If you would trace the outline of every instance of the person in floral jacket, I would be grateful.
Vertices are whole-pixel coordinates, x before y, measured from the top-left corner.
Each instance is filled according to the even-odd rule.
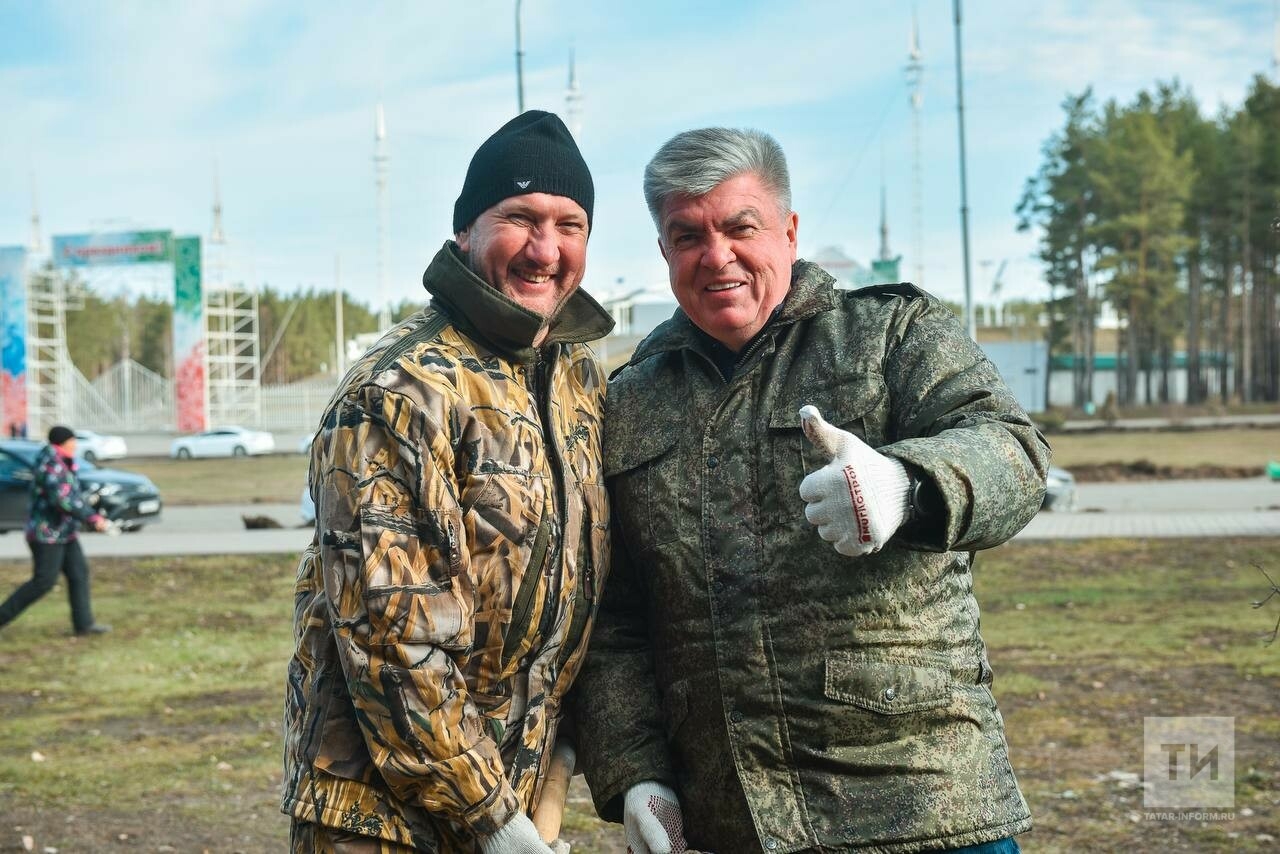
[[[71,428],[59,425],[50,428],[47,444],[39,453],[34,464],[30,509],[25,529],[26,539],[33,556],[33,577],[16,589],[0,607],[0,627],[12,622],[25,609],[52,589],[60,572],[66,577],[73,628],[76,635],[101,634],[111,630],[109,626],[95,622],[91,609],[88,565],[76,535],[82,523],[101,531],[108,527],[108,521],[87,503],[82,494],[75,461],[76,439]]]

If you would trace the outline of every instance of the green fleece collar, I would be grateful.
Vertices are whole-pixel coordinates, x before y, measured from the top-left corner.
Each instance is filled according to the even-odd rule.
[[[531,362],[535,354],[532,342],[543,322],[543,316],[525,308],[479,278],[466,264],[455,242],[450,240],[445,242],[424,273],[423,286],[442,306],[454,322],[517,361]],[[614,324],[610,315],[580,287],[572,294],[550,326],[547,336],[542,345],[581,343],[601,338],[611,330]]]
[[[800,259],[793,264],[791,286],[782,303],[767,323],[765,329],[773,329],[808,318],[833,308],[836,304],[834,290],[835,279],[816,264]],[[707,350],[707,336],[695,326],[682,309],[678,308],[670,321],[641,343],[632,356],[633,362],[661,352],[684,349]]]

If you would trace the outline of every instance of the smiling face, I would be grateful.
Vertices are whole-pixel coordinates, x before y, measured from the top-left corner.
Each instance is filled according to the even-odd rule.
[[[585,272],[588,219],[585,211],[578,203],[566,197],[542,193],[531,193],[507,198],[484,211],[468,228],[456,235],[456,240],[470,268],[484,281],[523,307],[551,319],[580,283]]]
[[[793,212],[782,215],[775,194],[753,173],[743,173],[727,179],[703,196],[676,196],[667,201],[662,210],[659,247],[668,264],[671,287],[679,304],[695,325],[733,351],[738,352],[766,323],[775,307],[782,302],[790,287],[791,269],[796,257],[797,215]]]

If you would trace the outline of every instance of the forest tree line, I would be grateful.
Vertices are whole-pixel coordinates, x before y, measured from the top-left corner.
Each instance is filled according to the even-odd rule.
[[[44,271],[44,275],[67,275],[70,292],[77,294],[65,316],[67,346],[73,364],[91,380],[126,357],[163,376],[172,377],[172,302],[148,296],[103,296],[76,284],[72,274]],[[262,382],[269,384],[291,383],[324,372],[335,372],[336,306],[334,291],[311,289],[287,293],[266,285],[258,291],[258,332]],[[377,330],[377,317],[368,305],[343,294],[343,331],[346,339]],[[405,301],[392,308],[392,320],[400,320],[422,307],[422,303]]]
[[[1017,212],[1020,229],[1036,229],[1047,288],[1047,332],[1050,354],[1071,357],[1074,406],[1084,406],[1091,398],[1098,316],[1104,301],[1114,309],[1121,322],[1117,383],[1119,403],[1171,401],[1171,376],[1179,350],[1185,353],[1188,404],[1235,397],[1245,401],[1280,400],[1280,343],[1277,339],[1277,254],[1280,250],[1280,88],[1258,75],[1240,108],[1205,116],[1190,91],[1174,81],[1140,93],[1129,103],[1097,103],[1089,89],[1064,101],[1065,123],[1044,143],[1042,165],[1027,181]]]

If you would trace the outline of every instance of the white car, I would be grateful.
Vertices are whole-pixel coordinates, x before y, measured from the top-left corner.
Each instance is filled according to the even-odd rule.
[[[299,511],[303,524],[310,525],[315,524],[316,514],[316,509],[315,504],[311,497],[309,485],[304,487],[301,494]]]
[[[124,458],[127,454],[127,446],[123,437],[116,435],[103,435],[90,430],[74,430],[74,434],[77,441],[77,455],[90,462]]]
[[[171,446],[171,457],[182,459],[198,457],[238,457],[274,453],[275,445],[273,434],[267,432],[251,430],[236,426],[216,428],[197,434],[176,439]]]

